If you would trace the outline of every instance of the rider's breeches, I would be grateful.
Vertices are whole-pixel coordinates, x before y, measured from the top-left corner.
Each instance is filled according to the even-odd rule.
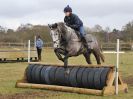
[[[86,36],[85,35],[85,31],[83,26],[82,25],[79,29],[80,35],[82,37]]]

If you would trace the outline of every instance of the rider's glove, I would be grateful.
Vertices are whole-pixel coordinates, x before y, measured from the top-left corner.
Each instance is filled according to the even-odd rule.
[[[69,27],[71,26],[67,23],[65,24]]]

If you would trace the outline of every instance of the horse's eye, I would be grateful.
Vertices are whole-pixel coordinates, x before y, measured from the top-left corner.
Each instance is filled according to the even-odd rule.
[[[57,30],[56,35],[58,35],[58,31]]]
[[[59,34],[55,33],[55,36]]]

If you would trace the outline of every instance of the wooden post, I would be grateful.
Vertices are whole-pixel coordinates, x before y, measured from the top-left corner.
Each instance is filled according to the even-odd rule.
[[[64,86],[52,85],[38,84],[27,83],[23,83],[19,82],[20,83],[16,83],[16,87],[25,88],[30,88],[39,89],[43,89],[57,91],[69,92],[73,93],[86,94],[101,95],[102,95],[102,90],[89,89],[81,88],[72,87]]]

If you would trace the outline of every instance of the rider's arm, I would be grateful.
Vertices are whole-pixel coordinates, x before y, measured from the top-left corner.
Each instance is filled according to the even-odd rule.
[[[64,22],[66,25],[67,23],[67,19],[65,15]]]
[[[82,22],[77,15],[73,15],[74,24],[69,26],[72,28],[73,28],[77,29],[84,24]]]

